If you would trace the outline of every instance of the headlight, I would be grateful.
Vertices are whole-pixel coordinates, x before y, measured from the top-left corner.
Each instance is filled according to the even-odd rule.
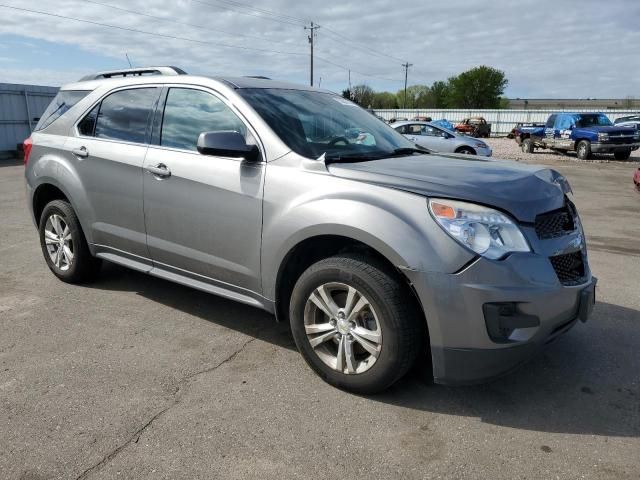
[[[633,136],[634,140],[640,140],[640,132],[635,132]]]
[[[464,246],[489,259],[499,259],[511,252],[529,252],[530,248],[519,227],[506,215],[496,210],[476,204],[444,199],[429,199],[428,203],[430,212],[439,225],[452,237]]]
[[[479,142],[475,144],[475,147],[478,148],[486,148],[488,147],[485,143],[481,142]]]
[[[609,139],[609,134],[605,132],[606,133],[598,133],[598,140],[602,142],[603,141],[608,141]]]

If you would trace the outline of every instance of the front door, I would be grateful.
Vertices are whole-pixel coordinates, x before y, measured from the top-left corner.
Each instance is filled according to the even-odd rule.
[[[154,139],[148,150],[144,164],[144,210],[147,234],[147,245],[155,267],[226,288],[238,287],[260,293],[260,261],[263,186],[265,163],[249,163],[240,159],[203,155],[196,150],[197,140],[201,132],[237,130],[248,138],[253,138],[247,127],[225,102],[207,90],[181,87],[172,87],[167,90],[162,120],[154,123]]]

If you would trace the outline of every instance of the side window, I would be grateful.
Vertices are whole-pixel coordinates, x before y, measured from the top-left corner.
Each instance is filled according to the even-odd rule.
[[[401,134],[409,134],[408,129],[406,125],[403,125],[396,128],[395,128],[397,132],[398,132]]]
[[[164,111],[161,133],[160,144],[164,146],[196,151],[197,141],[200,134],[204,132],[221,131],[236,131],[247,137],[247,129],[243,122],[219,99],[210,93],[200,90],[181,88],[171,88],[168,93]]]
[[[561,130],[565,130],[569,129],[572,125],[573,124],[573,120],[571,116],[567,115],[562,115],[558,117],[557,126],[557,128]]]
[[[55,121],[86,96],[91,91],[87,90],[77,90],[75,91],[60,91],[52,101],[43,113],[34,130],[37,131],[44,129]]]
[[[113,139],[138,143],[145,143],[148,123],[160,90],[155,88],[141,88],[118,91],[104,98],[100,105],[95,126],[95,138]]]
[[[436,137],[440,137],[442,136],[442,132],[441,131],[430,126],[424,126],[424,135]]]
[[[416,124],[411,124],[413,125],[409,125],[409,134],[416,135],[421,135],[423,134],[422,129],[422,125]]]
[[[78,130],[81,136],[94,136],[96,122],[100,105],[98,104],[84,117],[78,125]]]
[[[552,128],[554,127],[557,115],[551,115],[548,119],[546,124],[546,128]]]

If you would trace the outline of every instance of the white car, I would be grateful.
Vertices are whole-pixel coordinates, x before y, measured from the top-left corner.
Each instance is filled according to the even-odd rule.
[[[421,146],[425,147],[434,152],[451,153],[458,153],[475,155],[492,156],[492,149],[483,141],[476,138],[458,134],[454,132],[428,122],[411,121],[395,122],[391,126],[397,131],[402,134],[408,139]]]

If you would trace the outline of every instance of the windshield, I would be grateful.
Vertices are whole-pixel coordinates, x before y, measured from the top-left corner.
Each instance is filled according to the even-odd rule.
[[[579,115],[575,124],[579,127],[600,126],[611,126],[612,124],[608,117],[603,114],[589,114],[585,115]]]
[[[324,154],[329,158],[380,158],[392,156],[402,149],[414,149],[418,147],[391,128],[354,103],[334,94],[315,91],[284,89],[240,89],[239,93],[267,123],[286,145],[297,153],[308,158],[317,158]]]

